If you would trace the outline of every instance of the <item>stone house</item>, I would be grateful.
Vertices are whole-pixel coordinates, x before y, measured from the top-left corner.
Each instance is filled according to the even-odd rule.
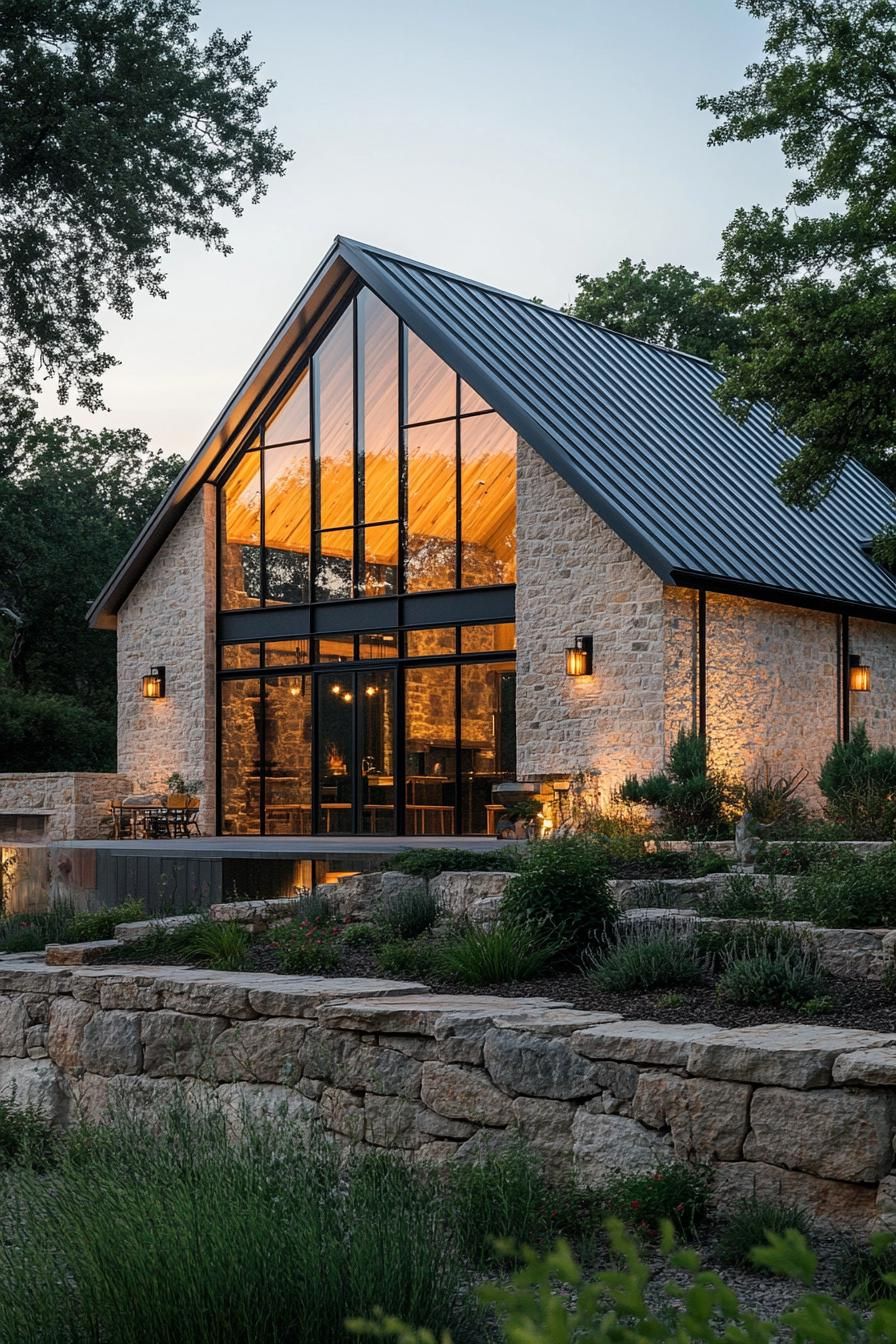
[[[206,780],[204,830],[230,834],[488,834],[494,830],[501,784],[535,780],[559,814],[571,774],[590,771],[604,802],[626,774],[658,768],[680,726],[708,734],[716,762],[743,774],[766,764],[776,773],[807,772],[807,792],[831,743],[861,717],[877,743],[896,737],[896,582],[868,553],[869,540],[892,516],[892,493],[855,463],[813,513],[787,508],[775,488],[776,473],[798,447],[760,406],[741,424],[723,415],[712,395],[721,377],[705,361],[584,323],[541,305],[339,237],[91,609],[91,623],[118,631],[119,772],[134,781],[158,785],[173,769]]]

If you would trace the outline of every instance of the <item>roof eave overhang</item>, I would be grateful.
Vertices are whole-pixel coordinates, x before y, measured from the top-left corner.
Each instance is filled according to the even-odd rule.
[[[675,568],[672,572],[671,582],[677,586],[741,597],[804,609],[815,610],[867,620],[896,623],[896,604],[892,607],[870,605],[832,596],[726,578],[717,575]]]
[[[203,439],[196,452],[181,471],[88,611],[89,626],[99,629],[116,629],[118,610],[203,484],[217,473],[252,430],[261,410],[286,378],[305,347],[312,343],[356,282],[354,273],[342,258],[338,239],[321,263]]]

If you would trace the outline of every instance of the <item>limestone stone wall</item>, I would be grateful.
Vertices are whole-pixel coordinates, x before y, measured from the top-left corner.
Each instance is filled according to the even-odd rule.
[[[896,1034],[786,1024],[724,1030],[710,1024],[679,1025],[623,1020],[616,1014],[574,1010],[547,1000],[428,994],[422,986],[397,982],[219,973],[182,968],[55,967],[0,960],[0,1094],[40,1107],[62,1125],[81,1117],[101,1121],[116,1099],[150,1114],[181,1089],[189,1102],[216,1102],[234,1113],[284,1114],[345,1144],[400,1152],[425,1163],[464,1160],[522,1135],[556,1172],[572,1168],[582,1184],[595,1186],[619,1171],[648,1171],[673,1157],[710,1163],[715,1170],[717,1198],[724,1203],[752,1194],[798,1204],[838,1226],[896,1229],[896,1176],[892,1175],[896,1126]]]
[[[40,842],[99,838],[104,832],[104,825],[108,818],[108,801],[131,790],[130,777],[124,774],[50,772],[46,773],[0,773],[0,839]],[[18,823],[4,822],[2,818],[19,818]]]
[[[594,512],[522,439],[518,450],[517,723],[518,772],[522,778],[562,777],[581,770],[600,770],[599,791],[605,801],[627,773],[651,771],[662,764],[664,729],[663,657],[664,625],[663,589],[659,579]],[[594,675],[572,679],[565,674],[564,651],[580,633],[594,638]]]
[[[204,833],[214,832],[215,592],[215,488],[208,486],[196,497],[126,599],[118,615],[118,769],[131,778],[138,789],[159,789],[172,772],[204,780],[200,824]],[[142,677],[155,665],[166,666],[166,697],[155,702],[142,697]]]
[[[850,716],[853,723],[865,720],[872,745],[896,745],[896,624],[849,619],[850,649],[871,667],[871,690],[866,693],[852,693],[850,697]]]

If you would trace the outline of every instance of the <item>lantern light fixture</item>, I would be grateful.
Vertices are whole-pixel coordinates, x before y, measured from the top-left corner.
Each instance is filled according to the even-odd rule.
[[[849,661],[849,689],[853,692],[869,692],[871,687],[871,670],[870,666],[862,662],[860,655],[852,654]]]
[[[153,699],[161,699],[165,697],[166,689],[165,667],[161,665],[151,667],[149,674],[142,677],[142,694],[144,698]]]
[[[573,646],[566,648],[565,655],[566,674],[574,677],[591,675],[593,664],[593,637],[582,635],[575,637]]]

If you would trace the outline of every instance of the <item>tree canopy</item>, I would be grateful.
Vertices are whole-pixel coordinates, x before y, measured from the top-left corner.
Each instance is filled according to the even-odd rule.
[[[72,391],[85,408],[100,407],[102,376],[116,360],[103,347],[102,310],[129,318],[136,289],[164,296],[163,257],[175,235],[198,239],[208,248],[229,251],[221,210],[239,214],[245,200],[258,201],[270,176],[282,173],[291,155],[260,122],[273,85],[263,80],[248,56],[249,33],[230,39],[217,29],[203,45],[196,40],[197,0],[0,0],[0,389],[29,393],[37,376],[53,379],[63,402]]]
[[[90,631],[85,620],[87,610],[183,463],[179,457],[163,457],[139,430],[94,432],[77,426],[68,418],[39,421],[16,404],[0,415],[0,760],[18,769],[114,768],[115,633]],[[84,729],[88,718],[93,724],[95,740]]]
[[[648,341],[683,350],[709,360],[717,358],[721,349],[739,353],[745,345],[746,333],[740,319],[731,312],[725,295],[715,281],[683,266],[667,263],[651,271],[643,260],[635,262],[625,257],[615,269],[602,276],[581,274],[576,277],[578,290],[574,300],[565,310],[572,315]]]
[[[756,205],[738,210],[723,236],[721,281],[730,307],[750,325],[752,339],[740,349],[723,352],[719,361],[728,378],[721,392],[723,404],[735,415],[760,398],[773,404],[781,427],[803,438],[806,446],[781,474],[780,485],[788,502],[811,507],[830,487],[850,454],[889,483],[896,483],[896,103],[896,3],[892,0],[736,0],[738,7],[768,24],[762,60],[747,67],[744,86],[721,95],[701,97],[698,105],[718,119],[709,139],[711,146],[778,135],[794,181],[784,203],[769,210]]]

